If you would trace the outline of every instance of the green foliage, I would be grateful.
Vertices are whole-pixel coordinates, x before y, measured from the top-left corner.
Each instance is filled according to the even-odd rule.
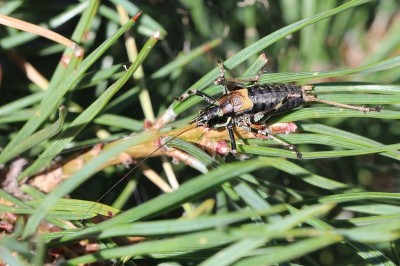
[[[4,25],[0,32],[0,44],[3,49],[1,104],[0,108],[1,146],[0,161],[8,166],[20,156],[35,162],[19,175],[19,181],[46,166],[67,147],[79,148],[99,141],[96,136],[106,131],[110,140],[135,132],[127,141],[117,143],[91,160],[47,195],[26,184],[19,188],[33,200],[22,200],[4,184],[0,196],[14,206],[0,205],[1,219],[15,227],[0,239],[0,260],[10,265],[41,264],[58,260],[68,265],[117,260],[122,263],[188,265],[351,265],[399,265],[400,195],[397,181],[400,156],[398,134],[400,111],[399,46],[399,3],[395,1],[307,1],[171,1],[143,3],[137,6],[126,0],[98,1],[66,2],[58,8],[43,3],[35,5],[28,1],[7,1],[0,9],[0,13],[49,28],[71,38],[86,50],[84,58],[74,57],[73,50]],[[252,77],[263,64],[258,57],[263,52],[267,54],[269,72],[261,76],[259,83],[290,82],[315,85],[313,93],[322,99],[357,105],[383,105],[383,112],[365,113],[317,104],[313,104],[273,118],[267,123],[296,122],[298,132],[277,137],[297,146],[303,155],[303,160],[297,160],[295,154],[276,145],[273,140],[238,139],[238,151],[250,158],[238,162],[232,157],[211,156],[191,143],[178,139],[166,138],[168,148],[174,147],[198,159],[200,174],[188,166],[190,159],[172,167],[180,185],[171,193],[162,193],[143,177],[139,167],[129,173],[130,181],[123,180],[121,186],[113,187],[118,180],[126,175],[127,168],[114,166],[98,172],[99,167],[133,146],[154,139],[172,128],[181,128],[202,106],[201,99],[193,97],[181,103],[173,102],[173,97],[182,95],[188,88],[202,90],[212,95],[221,95],[221,87],[212,84],[219,74],[217,59],[224,59],[224,66],[234,76]],[[11,48],[35,66],[49,81],[46,92],[25,76],[12,59]],[[174,112],[181,119],[158,132],[143,130],[144,119],[152,120],[152,112],[162,116],[166,110]],[[129,61],[122,36],[127,31],[135,37],[139,52],[125,71],[121,66]],[[67,245],[88,238],[98,243],[94,253],[67,247],[74,252],[60,253]],[[142,18],[120,26],[116,4],[133,16],[143,9]],[[160,173],[161,159],[148,159],[145,164]],[[60,105],[67,107],[68,115],[57,114]],[[17,221],[6,220],[12,215],[20,217]],[[153,36],[157,30],[160,34],[160,42]],[[49,223],[59,228],[51,233]],[[139,237],[141,241],[131,240],[128,236]],[[97,215],[104,217],[103,221],[94,220]],[[167,170],[162,176],[172,179]],[[101,204],[96,202],[106,192]]]

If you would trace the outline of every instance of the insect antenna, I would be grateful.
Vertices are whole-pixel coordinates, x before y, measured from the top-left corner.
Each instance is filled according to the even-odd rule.
[[[98,199],[96,201],[86,212],[80,222],[83,222],[86,216],[95,206],[98,203],[115,188],[124,180],[134,171],[139,167],[148,159],[158,151],[163,148],[170,142],[177,138],[181,135],[185,133],[194,128],[195,127],[190,127],[188,128],[166,140],[165,143],[164,143],[155,149],[140,161],[131,169],[125,174],[113,185]],[[99,210],[98,212],[100,212],[101,208],[101,206]]]

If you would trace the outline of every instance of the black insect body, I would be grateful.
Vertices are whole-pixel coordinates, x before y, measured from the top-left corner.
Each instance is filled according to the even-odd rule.
[[[233,154],[237,155],[235,140],[233,132],[233,124],[253,133],[265,135],[269,138],[274,139],[287,148],[296,152],[298,157],[301,158],[301,155],[294,146],[284,142],[278,139],[267,131],[258,129],[257,125],[263,125],[270,117],[287,112],[297,107],[305,102],[303,87],[292,85],[261,85],[256,84],[248,87],[238,87],[234,90],[230,90],[219,98],[215,99],[198,91],[192,91],[189,93],[198,95],[210,102],[210,106],[200,111],[200,114],[194,119],[198,126],[203,126],[211,128],[227,127],[230,136]]]
[[[272,117],[290,111],[306,102],[319,102],[344,108],[358,110],[364,112],[381,111],[381,106],[373,107],[361,107],[338,103],[319,99],[309,93],[312,88],[311,86],[298,86],[290,84],[263,84],[261,85],[257,83],[258,78],[243,80],[246,82],[253,82],[246,87],[243,83],[237,82],[241,79],[229,79],[225,78],[223,66],[221,69],[221,73],[215,84],[224,86],[225,93],[220,97],[216,99],[202,92],[196,90],[192,90],[178,99],[183,100],[187,98],[191,95],[198,95],[211,104],[201,111],[194,121],[199,126],[204,126],[210,128],[215,128],[226,127],[230,136],[231,145],[233,155],[237,154],[235,139],[233,129],[234,125],[253,133],[263,135],[276,141],[286,148],[295,152],[298,158],[302,158],[301,154],[294,145],[289,144],[277,138],[268,131],[265,126],[265,122]]]

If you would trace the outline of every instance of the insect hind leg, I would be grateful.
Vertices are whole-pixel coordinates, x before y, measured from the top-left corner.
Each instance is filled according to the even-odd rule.
[[[245,78],[227,78],[225,75],[225,71],[223,63],[220,59],[218,62],[218,66],[220,67],[220,76],[214,82],[215,85],[222,85],[224,88],[224,94],[229,94],[229,92],[238,89],[247,87],[243,84],[248,82],[252,83],[257,84],[261,74],[265,72],[262,69],[259,74],[258,73],[255,77]]]
[[[258,133],[266,136],[270,139],[272,139],[280,144],[280,145],[289,150],[295,152],[298,159],[302,159],[302,153],[298,150],[296,146],[292,144],[290,144],[280,139],[268,132],[263,131],[259,130]]]
[[[295,152],[298,159],[302,159],[302,153],[297,149],[295,145],[290,144],[280,139],[269,132],[268,131],[267,129],[262,130],[258,129],[248,126],[242,124],[238,125],[238,126],[245,130],[253,133],[257,135],[261,135],[265,136],[269,139],[271,139],[275,141],[285,148],[286,149]]]

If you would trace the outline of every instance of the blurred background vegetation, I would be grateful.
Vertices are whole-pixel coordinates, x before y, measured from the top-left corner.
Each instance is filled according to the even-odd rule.
[[[206,80],[210,86],[217,73],[217,61],[233,59],[226,67],[231,76],[239,76],[246,72],[262,52],[268,57],[268,73],[262,78],[300,84],[316,84],[316,94],[340,102],[359,105],[384,105],[382,114],[357,114],[339,115],[336,108],[320,109],[314,105],[278,118],[273,122],[298,120],[298,133],[281,137],[294,145],[307,156],[299,162],[288,152],[263,149],[274,145],[271,141],[257,140],[239,141],[239,149],[255,159],[235,164],[236,159],[229,155],[225,161],[249,169],[237,179],[193,193],[193,198],[164,199],[170,212],[151,213],[137,219],[145,223],[150,216],[154,222],[182,217],[212,217],[251,209],[252,219],[222,224],[226,230],[245,232],[239,239],[227,240],[230,236],[218,235],[218,226],[207,228],[221,242],[207,249],[177,245],[175,250],[165,240],[187,238],[185,244],[197,243],[198,239],[189,232],[170,232],[167,226],[157,235],[142,233],[151,246],[141,253],[118,250],[119,245],[135,248],[136,240],[128,239],[124,243],[106,238],[93,249],[106,259],[125,257],[133,265],[158,265],[196,265],[202,262],[206,265],[267,265],[278,263],[285,265],[399,265],[398,227],[386,222],[400,222],[399,193],[399,153],[394,145],[399,143],[399,126],[400,80],[398,64],[400,53],[400,3],[394,0],[374,1],[259,0],[229,1],[128,1],[120,0],[100,1],[0,1],[0,13],[48,28],[68,38],[82,25],[82,11],[94,10],[82,38],[75,40],[89,55],[120,28],[121,8],[128,11],[130,18],[143,9],[138,25],[129,30],[140,51],[154,31],[160,31],[161,38],[142,63],[144,73],[126,82],[113,99],[66,147],[69,151],[60,153],[61,157],[74,156],[84,146],[138,132],[143,131],[145,119],[152,122],[172,105],[182,121],[199,111],[205,104],[180,105],[173,102],[174,97],[183,94],[190,86],[201,87],[198,80]],[[0,145],[4,148],[36,111],[48,82],[60,77],[62,85],[68,78],[55,73],[65,46],[9,26],[0,26],[0,105]],[[62,103],[68,109],[65,127],[91,105],[111,84],[126,72],[121,65],[134,61],[127,54],[124,38],[120,37],[86,72],[84,76],[64,97]],[[102,202],[118,209],[128,210],[164,194],[137,169],[119,186],[106,195]],[[86,250],[69,247],[62,241],[41,246],[42,241],[24,238],[17,260],[21,263],[37,263],[74,258],[88,253],[88,243],[81,244]],[[71,198],[96,201],[127,172],[126,166],[117,165],[96,173],[82,185],[74,187]],[[358,3],[362,5],[345,10],[293,33],[282,32],[284,38],[271,39],[269,45],[259,41],[291,24],[349,3]],[[271,231],[281,218],[282,235],[260,239],[243,229],[247,225],[265,223]],[[85,214],[92,203],[84,202],[80,211],[69,206],[59,208],[69,215],[48,217],[71,221],[77,228],[95,226],[92,222],[81,223],[76,216]],[[180,183],[209,177],[181,163],[172,167]],[[24,222],[20,219],[21,232],[12,231],[2,242],[5,248],[1,258],[9,263],[14,259],[5,256],[18,248],[12,238],[18,239],[24,230]],[[24,151],[20,156],[31,162],[55,140],[50,138]],[[279,203],[287,203],[288,212],[277,211],[267,218],[258,212]],[[148,166],[165,178],[162,163],[166,159],[154,158],[145,161]],[[317,230],[331,230],[336,239],[321,234],[315,243],[301,241],[314,240],[313,231],[290,231],[313,228]],[[38,201],[29,203],[30,208],[38,206],[45,195],[24,186],[23,191]],[[295,210],[319,203],[329,203],[321,209],[299,214]],[[21,66],[28,62],[42,75],[29,76]],[[355,69],[365,65],[370,66],[366,71],[348,75],[334,71]],[[344,151],[375,147],[376,151],[362,151],[358,155],[350,156]],[[46,128],[57,120],[57,109],[41,127]],[[271,158],[262,166],[250,166],[259,157]],[[43,260],[35,259],[28,253],[32,249],[45,255]],[[70,241],[77,241],[79,237],[74,238],[72,227],[63,227],[64,235],[72,234]],[[244,49],[256,43],[263,47],[259,53]],[[347,231],[365,225],[376,226],[359,232]],[[10,164],[16,157],[3,167],[4,178],[10,171]],[[93,259],[83,258],[70,263],[90,263]],[[181,225],[172,220],[169,226],[178,230]],[[218,257],[221,248],[232,257]],[[219,166],[222,175],[233,170]],[[218,156],[213,163],[226,166]],[[1,197],[12,197],[10,192],[2,191]],[[50,226],[43,226],[44,235],[48,234]],[[27,97],[33,97],[29,104],[22,102]],[[171,250],[156,250],[160,247],[170,246]],[[243,251],[236,258],[235,248]],[[355,201],[346,199],[346,195],[351,195]],[[182,209],[179,204],[191,202]],[[320,213],[325,213],[321,219],[315,218]],[[62,234],[53,236],[49,234],[46,241]],[[314,119],[320,111],[322,119]],[[367,197],[358,201],[359,194]],[[128,217],[123,223],[133,220]]]

